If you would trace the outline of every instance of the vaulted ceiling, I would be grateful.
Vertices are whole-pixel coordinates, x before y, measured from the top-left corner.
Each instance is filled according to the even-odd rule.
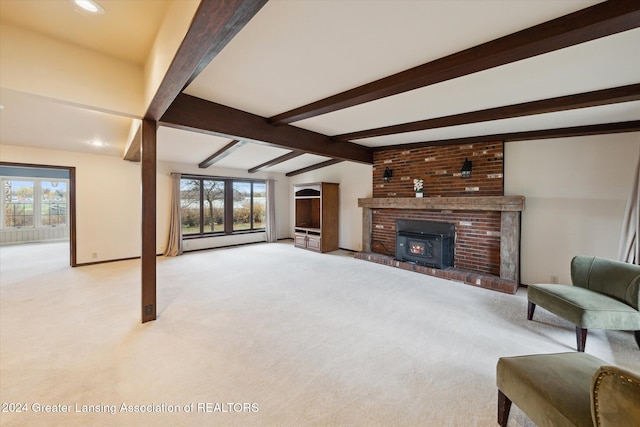
[[[640,130],[640,4],[636,1],[454,1],[270,1],[230,1],[222,7],[204,8],[214,2],[203,1],[191,27],[196,41],[185,38],[179,54],[201,56],[195,73],[159,107],[158,159],[201,166],[203,173],[211,166],[292,174],[344,160],[370,163],[373,150],[400,145],[448,144],[491,139],[517,140]],[[69,12],[68,1],[0,1],[0,22],[29,30],[139,66],[144,64],[157,32],[171,2],[155,0],[128,2],[98,0],[107,12],[88,24],[78,12]],[[62,102],[4,87],[0,74],[0,140],[4,144],[37,146],[74,151],[96,150],[81,141],[98,137],[109,142],[104,154],[135,157],[135,150],[124,153],[131,117]],[[244,22],[232,22],[216,35],[209,31],[233,8],[244,11]]]

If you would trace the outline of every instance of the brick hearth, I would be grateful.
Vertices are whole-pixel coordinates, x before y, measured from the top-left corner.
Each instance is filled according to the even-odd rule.
[[[484,288],[511,294],[515,294],[518,288],[518,281],[503,279],[494,275],[484,274],[474,271],[453,267],[445,269],[438,269],[416,265],[410,263],[397,261],[391,256],[370,252],[359,252],[355,254],[354,258],[412,271],[423,274],[460,282],[470,285]]]

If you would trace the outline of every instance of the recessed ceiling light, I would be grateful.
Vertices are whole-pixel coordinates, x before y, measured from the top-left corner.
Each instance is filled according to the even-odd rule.
[[[80,7],[84,10],[95,14],[104,14],[105,10],[98,3],[93,0],[74,0],[74,3]]]
[[[97,147],[102,147],[106,145],[106,144],[99,140],[91,140],[93,141],[89,141],[89,145],[90,144]]]

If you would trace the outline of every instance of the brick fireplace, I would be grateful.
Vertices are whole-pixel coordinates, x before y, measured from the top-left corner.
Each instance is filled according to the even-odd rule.
[[[363,208],[363,252],[356,254],[358,258],[459,281],[473,285],[514,294],[519,284],[520,213],[524,208],[524,196],[503,196],[503,142],[489,143],[479,144],[383,150],[374,153],[373,198],[358,200],[359,206]],[[454,267],[438,269],[395,260],[396,224],[398,220],[409,220],[432,221],[455,224],[455,248]],[[472,160],[473,170],[470,178],[462,178],[459,171],[465,159]],[[416,198],[413,189],[414,178],[424,179],[424,198]],[[392,170],[392,179],[386,183],[382,178],[386,168]]]

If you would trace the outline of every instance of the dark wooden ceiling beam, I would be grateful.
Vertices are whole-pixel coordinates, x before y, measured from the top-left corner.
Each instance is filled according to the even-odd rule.
[[[174,100],[197,76],[210,62],[268,1],[266,0],[201,0],[200,4],[189,29],[148,109],[146,118],[158,121]]]
[[[245,144],[245,143],[238,140],[233,140],[222,148],[210,156],[199,164],[199,168],[207,168],[215,163],[220,160],[226,157]]]
[[[392,149],[398,149],[407,150],[435,146],[468,144],[494,142],[492,141],[501,141],[508,142],[569,137],[587,136],[603,134],[610,134],[640,131],[640,120],[636,121],[632,121],[590,125],[550,129],[517,132],[487,135],[439,140],[428,141],[413,143],[382,146],[373,148],[374,151],[382,151]]]
[[[263,163],[248,170],[248,173],[254,173],[264,169],[268,168],[297,157],[302,155],[305,153],[298,151],[291,151],[291,152]]]
[[[390,96],[528,58],[639,27],[640,23],[640,2],[633,0],[610,0],[500,38],[427,63],[291,110],[269,118],[272,124],[287,124]]]
[[[640,100],[640,84],[634,84],[625,86],[565,96],[511,105],[446,116],[360,131],[333,136],[332,139],[344,141],[358,139],[397,134],[481,122],[511,118],[590,107]]]
[[[160,85],[151,101],[144,118],[157,121],[164,113],[169,106],[188,84],[192,82],[195,78],[261,8],[268,0],[201,0],[190,26]],[[141,138],[135,138],[124,156],[124,160],[140,161],[140,150]]]
[[[290,172],[286,173],[286,176],[290,177],[315,170],[333,165],[341,162],[344,160],[336,159],[332,159],[313,165],[303,168]]]
[[[185,94],[180,94],[171,105],[161,119],[162,124],[169,127],[218,135],[250,141],[270,144],[278,147],[315,154],[328,157],[370,164],[374,163],[371,149],[354,143],[338,141],[334,142],[328,136],[290,125],[276,126],[269,124],[266,118]]]

